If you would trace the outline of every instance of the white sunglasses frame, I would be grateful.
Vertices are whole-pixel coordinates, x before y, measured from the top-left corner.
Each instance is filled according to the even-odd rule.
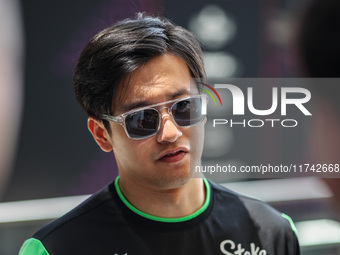
[[[140,140],[148,138],[153,136],[157,134],[159,131],[161,125],[162,113],[159,111],[167,107],[169,116],[173,119],[176,126],[183,128],[188,128],[199,124],[204,120],[204,116],[202,114],[202,118],[199,122],[192,125],[186,126],[182,126],[178,125],[172,114],[171,108],[177,103],[181,101],[184,101],[191,98],[201,98],[202,100],[202,105],[204,101],[203,98],[207,96],[204,94],[197,94],[199,95],[195,95],[179,98],[172,100],[147,106],[142,107],[133,109],[129,111],[116,116],[109,115],[105,114],[101,114],[100,117],[102,120],[111,121],[123,126],[124,129],[127,136],[131,139],[136,140]],[[157,128],[157,130],[152,134],[138,138],[130,136],[127,130],[125,121],[126,117],[139,111],[145,110],[147,109],[152,109],[158,112],[159,120]],[[172,106],[168,106],[159,108],[160,106],[165,105],[171,105]]]

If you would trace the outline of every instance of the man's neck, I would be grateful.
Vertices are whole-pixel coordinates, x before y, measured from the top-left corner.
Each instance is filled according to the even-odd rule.
[[[133,205],[137,209],[147,214],[158,217],[167,218],[175,218],[184,217],[192,214],[201,208],[205,201],[206,195],[206,191],[203,180],[200,178],[194,178],[188,181],[187,183],[180,187],[171,189],[165,189],[145,187],[128,181],[129,180],[120,177],[119,184],[120,190],[129,203]]]

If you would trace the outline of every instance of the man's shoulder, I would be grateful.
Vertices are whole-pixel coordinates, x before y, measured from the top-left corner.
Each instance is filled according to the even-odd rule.
[[[242,231],[242,229],[247,231],[247,235],[258,240],[262,247],[274,254],[299,254],[299,245],[298,245],[296,229],[293,222],[289,216],[280,212],[265,202],[234,192],[223,186],[210,182],[215,198],[214,197],[215,208],[218,212],[219,219],[226,215],[229,217],[232,215],[232,226],[236,226],[236,228]]]
[[[287,231],[293,230],[295,233],[295,227],[289,216],[277,210],[267,203],[255,198],[250,197],[233,191],[229,189],[225,186],[220,185],[210,181],[210,185],[214,191],[216,198],[219,202],[217,206],[223,206],[237,210],[240,212],[242,211],[249,216],[256,226],[270,226],[278,228],[276,229],[289,230]]]
[[[277,211],[269,205],[266,203],[256,198],[251,197],[234,191],[228,188],[227,185],[219,184],[209,181],[210,185],[213,190],[214,194],[221,200],[223,200],[231,202],[239,201],[240,203],[248,208],[252,208],[254,210],[268,210],[274,213],[278,212]]]
[[[114,207],[114,199],[112,194],[110,191],[110,184],[100,191],[93,195],[64,215],[48,224],[43,227],[36,232],[33,237],[39,240],[47,239],[51,237],[62,236],[66,233],[69,235],[73,233],[76,234],[80,233],[85,230],[92,221],[101,217],[106,212],[108,207]]]

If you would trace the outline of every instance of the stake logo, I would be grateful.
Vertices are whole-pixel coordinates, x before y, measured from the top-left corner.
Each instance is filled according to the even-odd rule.
[[[250,244],[250,250],[248,251],[243,248],[241,243],[237,244],[235,244],[235,242],[231,240],[225,240],[220,243],[220,249],[223,254],[228,255],[267,255],[267,251],[258,247],[253,243]]]

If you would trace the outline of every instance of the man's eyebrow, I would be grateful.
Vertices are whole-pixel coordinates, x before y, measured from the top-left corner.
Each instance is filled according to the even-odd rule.
[[[190,91],[186,90],[188,89],[183,89],[179,91],[178,91],[175,93],[171,95],[170,94],[169,100],[175,99],[176,98],[180,96],[185,96],[183,95],[188,96],[190,95]]]
[[[140,102],[136,102],[128,103],[119,107],[119,110],[122,112],[126,112],[136,108],[145,107],[143,106],[151,105],[145,101],[138,101]]]
[[[155,104],[148,101],[137,101],[135,102],[127,103],[127,104],[119,106],[119,111],[124,112],[125,112],[138,108],[146,106]],[[187,89],[183,89],[167,96],[166,102],[176,98],[180,96],[186,95],[189,96],[190,94],[188,90]]]

